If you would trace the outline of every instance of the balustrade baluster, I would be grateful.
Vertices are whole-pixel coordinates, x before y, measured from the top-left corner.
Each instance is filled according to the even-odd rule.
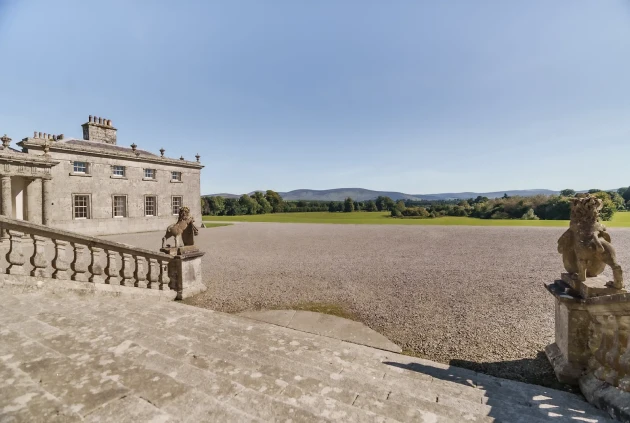
[[[55,246],[55,257],[53,261],[53,267],[55,270],[53,274],[54,279],[64,280],[68,280],[68,274],[69,264],[66,258],[66,253],[69,243],[66,241],[54,239],[53,241]]]
[[[104,280],[102,276],[103,272],[103,268],[101,264],[101,254],[103,251],[103,249],[98,247],[91,246],[89,247],[91,254],[91,261],[88,269],[91,275],[88,282],[97,283],[104,283]]]
[[[136,256],[135,259],[136,265],[134,273],[134,276],[136,280],[136,286],[140,288],[147,288],[146,273],[146,267],[145,269],[146,259],[140,256]]]
[[[10,246],[9,252],[8,252],[6,257],[9,264],[7,271],[8,274],[17,275],[21,275],[25,273],[24,264],[25,264],[25,260],[22,248],[22,240],[24,233],[12,230],[8,230]]]
[[[159,289],[159,285],[158,280],[159,280],[160,272],[159,265],[157,259],[153,258],[149,258],[149,267],[148,278],[149,282],[148,287],[151,289]]]
[[[120,272],[121,280],[120,285],[129,286],[133,286],[134,284],[132,279],[133,275],[132,264],[132,258],[131,254],[126,253],[122,253],[122,268]]]
[[[105,283],[110,284],[115,284],[118,274],[118,270],[116,258],[117,253],[115,251],[107,250],[107,265],[105,269],[105,273],[108,277],[106,278]]]
[[[48,277],[49,275],[47,269],[48,263],[45,256],[45,247],[46,237],[41,236],[37,235],[32,235],[33,240],[34,244],[34,249],[33,254],[30,259],[30,263],[32,264],[33,268],[31,272],[31,276],[38,277]]]
[[[168,290],[168,285],[170,281],[170,279],[168,275],[168,261],[164,260],[160,260],[160,289],[163,290]]]
[[[87,263],[85,259],[86,247],[85,245],[73,243],[74,251],[74,259],[72,262],[71,267],[74,272],[71,279],[75,281],[88,281],[88,277],[86,273],[88,269]]]

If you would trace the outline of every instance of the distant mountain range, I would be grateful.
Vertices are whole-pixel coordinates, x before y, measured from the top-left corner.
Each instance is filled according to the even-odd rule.
[[[514,190],[490,192],[471,192],[449,193],[425,194],[407,194],[399,192],[381,191],[377,191],[359,188],[337,188],[339,189],[321,190],[300,189],[287,192],[278,192],[284,200],[293,201],[299,200],[314,201],[341,201],[350,196],[353,200],[360,201],[364,201],[377,198],[379,196],[387,196],[396,201],[401,199],[420,200],[438,200],[461,199],[475,198],[478,196],[482,196],[490,198],[495,198],[502,197],[505,193],[509,196],[532,196],[541,194],[546,195],[553,195],[560,192],[546,189]],[[224,193],[218,194],[209,194],[213,196],[221,196],[225,198],[237,198],[241,196],[239,195]]]

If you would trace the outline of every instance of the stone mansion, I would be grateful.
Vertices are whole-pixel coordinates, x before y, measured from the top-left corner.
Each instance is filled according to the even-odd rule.
[[[180,207],[188,206],[197,222],[201,223],[200,190],[200,156],[196,155],[196,161],[167,158],[161,148],[160,156],[138,148],[134,143],[127,147],[117,145],[117,129],[112,126],[111,120],[89,116],[88,122],[83,124],[83,138],[79,139],[37,132],[17,143],[21,149],[11,148],[11,138],[4,135],[0,151],[1,215],[91,235],[97,235],[162,230],[175,221]]]

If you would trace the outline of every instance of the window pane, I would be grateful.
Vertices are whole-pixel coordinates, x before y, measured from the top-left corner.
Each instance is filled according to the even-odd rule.
[[[78,219],[89,218],[89,196],[85,195],[75,195],[73,203],[74,209],[74,218]]]
[[[76,173],[86,173],[87,165],[87,164],[88,163],[84,162],[75,161],[73,164],[73,172]]]
[[[144,177],[147,178],[154,179],[155,177],[155,169],[144,169]]]
[[[176,171],[172,171],[172,180],[181,181],[181,172]]]
[[[124,196],[114,196],[114,217],[126,217],[126,197]]]
[[[113,166],[113,175],[118,176],[125,176],[125,167],[123,166]]]
[[[156,197],[154,196],[146,196],[145,199],[145,216],[156,216]]]
[[[180,196],[176,196],[178,197],[172,197],[172,211],[173,215],[178,215],[179,213],[179,211],[182,205],[182,197]]]

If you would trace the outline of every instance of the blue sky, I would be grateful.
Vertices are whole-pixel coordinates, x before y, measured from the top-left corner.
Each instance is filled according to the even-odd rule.
[[[202,193],[356,187],[417,193],[545,188],[613,188],[630,185],[630,2],[625,0],[429,1],[324,0],[124,1],[0,1],[0,131],[17,140],[38,131],[78,137],[89,114],[110,118],[118,129],[118,143],[156,151],[163,146],[169,156],[192,158],[199,151],[206,166],[202,173]]]

